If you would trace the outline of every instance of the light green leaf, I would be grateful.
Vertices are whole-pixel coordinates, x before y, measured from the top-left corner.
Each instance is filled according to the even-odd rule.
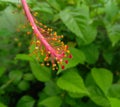
[[[114,20],[114,19],[118,13],[119,12],[119,8],[117,4],[117,0],[116,2],[112,0],[108,0],[105,5],[105,7],[106,17],[109,22],[113,22],[111,21]]]
[[[69,92],[79,93],[88,94],[88,93],[84,84],[83,80],[80,75],[76,72],[76,69],[72,69],[68,70],[65,72],[64,73],[57,81],[57,84],[60,88]]]
[[[93,27],[90,23],[89,14],[89,10],[87,6],[82,6],[79,8],[67,8],[64,10],[60,12],[60,17],[63,22],[68,28],[70,30],[80,39],[79,42],[83,42],[84,44],[88,44],[92,42],[95,38],[96,36],[96,31],[94,27],[93,29]]]
[[[74,48],[70,48],[70,51],[72,55],[72,58],[70,59],[66,59],[68,60],[68,64],[65,64],[65,69],[63,70],[70,68],[71,68],[79,64],[79,63],[82,64],[83,64],[85,60],[85,56],[84,56],[83,52],[78,49]],[[60,66],[58,72],[59,74],[62,70]]]
[[[19,24],[24,24],[25,19],[23,14],[19,12],[17,13],[16,11],[16,14],[13,14],[13,11],[16,9],[11,7],[12,6],[8,6],[0,15],[0,22],[1,20],[0,25],[0,29],[6,29],[7,31],[5,34],[6,36],[11,33],[16,32],[16,28],[18,28]]]
[[[34,59],[27,54],[17,54],[15,58],[16,59],[28,61],[32,61]]]
[[[53,97],[49,97],[45,99],[42,101],[40,101],[38,105],[40,105],[38,107],[41,105],[43,105],[45,107],[61,107],[62,101],[60,97],[56,96],[51,96]]]
[[[35,11],[39,11],[46,12],[52,14],[53,14],[53,11],[49,4],[45,2],[41,2],[37,4],[33,9]]]
[[[7,107],[7,106],[0,102],[0,107]]]
[[[120,99],[120,84],[114,84],[110,87],[109,92],[110,93],[108,93],[110,97],[115,97]]]
[[[111,107],[118,107],[120,104],[120,99],[114,98],[109,98],[111,105]]]
[[[51,73],[50,68],[44,67],[46,66],[42,66],[36,61],[31,61],[30,64],[32,71],[33,75],[35,76],[37,80],[45,82],[50,80],[51,78]]]
[[[31,97],[29,96],[23,96],[18,102],[16,107],[34,107],[35,100]]]
[[[103,68],[93,68],[91,74],[92,72],[93,79],[94,79],[96,83],[105,94],[109,91],[108,90],[112,84],[113,77],[112,73],[108,70]]]
[[[107,25],[107,29],[108,35],[110,39],[110,41],[111,41],[113,46],[120,41],[120,25],[118,24],[114,24],[116,25]]]
[[[61,9],[60,5],[58,4],[57,0],[47,0],[47,1],[51,6],[52,7],[58,11],[62,10]]]

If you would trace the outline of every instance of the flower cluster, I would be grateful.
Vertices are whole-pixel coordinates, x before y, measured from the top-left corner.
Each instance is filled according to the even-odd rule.
[[[34,51],[35,54],[37,55],[38,52],[40,52],[40,54],[45,56],[44,59],[45,62],[47,62],[51,61],[53,69],[54,70],[57,66],[58,63],[60,65],[62,69],[64,69],[64,65],[65,63],[68,64],[68,62],[67,58],[72,58],[72,54],[71,56],[69,49],[68,51],[68,46],[64,44],[61,40],[63,37],[63,35],[57,35],[56,31],[55,33],[51,28],[49,28],[45,25],[44,25],[36,20],[33,15],[32,15],[26,2],[26,0],[21,0],[25,14],[26,14],[27,18],[29,21],[32,28],[34,32],[35,37],[36,39],[31,43],[36,45]],[[47,63],[48,66],[51,63]],[[67,60],[64,60],[65,59]]]

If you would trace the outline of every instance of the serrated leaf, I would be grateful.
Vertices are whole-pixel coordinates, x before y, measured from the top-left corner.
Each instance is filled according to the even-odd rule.
[[[96,83],[105,94],[109,91],[108,90],[112,84],[113,77],[112,73],[108,70],[103,68],[93,68],[91,74],[92,72],[93,79],[94,79]]]
[[[61,107],[62,101],[60,97],[56,96],[51,96],[53,97],[49,97],[45,99],[42,101],[40,101],[38,105],[43,105],[45,107]]]
[[[23,96],[18,102],[16,107],[34,107],[35,100],[31,97],[29,96]]]
[[[89,14],[89,10],[87,6],[82,6],[78,8],[67,8],[64,10],[60,12],[60,17],[63,22],[68,28],[70,30],[81,40],[78,42],[84,42],[82,43],[88,44],[90,43],[95,39],[96,35],[96,31],[94,27],[90,24]]]
[[[78,93],[88,94],[88,93],[84,84],[83,80],[80,75],[75,71],[77,70],[71,69],[69,70],[68,70],[57,80],[57,84],[60,88],[69,92]]]
[[[50,68],[44,67],[46,66],[41,66],[38,62],[34,61],[31,61],[30,64],[32,71],[33,75],[35,76],[37,80],[45,82],[50,80],[51,78],[51,73]]]
[[[84,56],[83,52],[78,49],[74,48],[70,48],[70,51],[73,57],[70,59],[66,59],[68,60],[68,64],[65,64],[65,67],[64,71],[66,69],[71,68],[79,64],[79,63],[82,64],[83,64],[85,60],[85,56]],[[62,71],[61,67],[59,67],[58,74]]]

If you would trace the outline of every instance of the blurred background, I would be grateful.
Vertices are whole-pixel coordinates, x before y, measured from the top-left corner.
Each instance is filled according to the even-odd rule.
[[[33,38],[33,33],[31,28],[23,12],[22,6],[20,0],[0,0],[0,107],[118,107],[120,104],[120,1],[118,0],[26,0],[26,1],[30,7],[31,12],[37,20],[55,31],[60,35],[64,35],[63,42],[68,45],[73,58],[68,60],[69,64],[65,64],[65,69],[63,70],[58,66],[59,69],[54,71],[52,70],[51,66],[40,66],[40,62],[43,62],[42,57],[40,61],[36,60],[35,56],[29,56],[30,53],[34,46],[30,45]]]

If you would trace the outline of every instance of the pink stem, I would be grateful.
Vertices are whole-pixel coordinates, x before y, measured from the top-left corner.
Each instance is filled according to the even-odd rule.
[[[56,54],[56,52],[55,51],[45,39],[38,29],[37,25],[36,25],[33,17],[31,13],[30,12],[29,7],[26,2],[26,0],[21,0],[23,7],[24,10],[28,19],[29,20],[31,25],[34,32],[40,40],[41,42],[45,47],[49,52],[50,50],[50,53],[59,59],[61,56],[61,55]]]

